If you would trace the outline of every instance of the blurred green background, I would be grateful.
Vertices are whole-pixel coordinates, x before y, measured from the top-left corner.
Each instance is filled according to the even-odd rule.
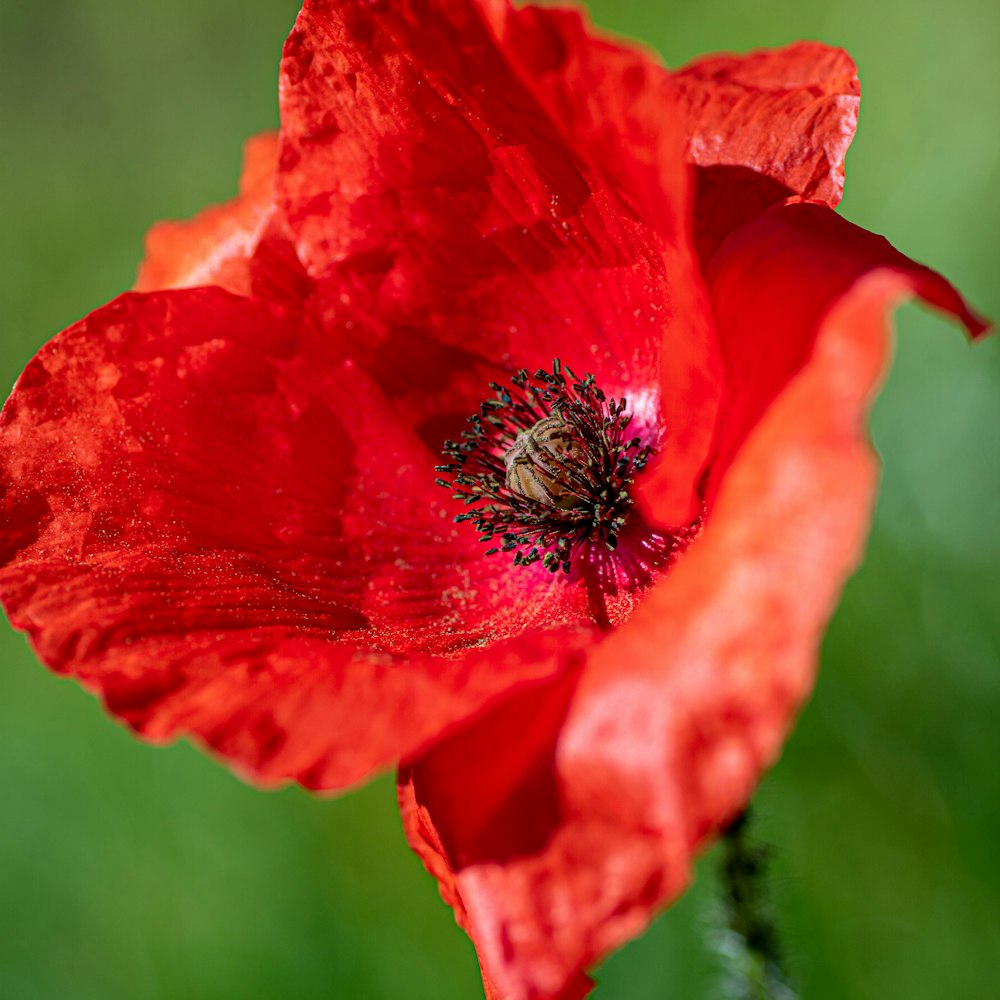
[[[941,320],[910,307],[901,311],[898,360],[874,415],[874,435],[886,461],[883,488],[867,561],[851,582],[825,643],[819,686],[783,756],[758,794],[759,832],[778,848],[771,886],[792,969],[804,997],[826,1000],[993,998],[1000,989],[1000,351],[994,341],[972,350]],[[229,1000],[306,997],[462,1000],[480,995],[474,953],[404,844],[388,779],[337,801],[318,800],[294,789],[268,794],[252,790],[185,744],[158,750],[136,743],[73,684],[53,678],[33,661],[23,640],[4,626],[0,744],[0,997],[16,1000]],[[276,57],[298,6],[291,0],[53,0],[0,7],[0,198],[0,382],[5,388],[46,338],[130,285],[149,223],[190,214],[234,193],[242,139],[276,123]],[[948,274],[985,313],[1000,318],[1000,127],[1000,6],[986,0],[953,0],[945,5],[888,0],[675,3],[603,0],[592,5],[596,22],[647,41],[675,65],[704,52],[772,45],[807,36],[846,46],[860,64],[864,93],[860,132],[850,157],[844,214]],[[717,968],[702,939],[712,922],[713,872],[709,855],[690,894],[598,971],[597,1000],[696,1000],[719,996]]]

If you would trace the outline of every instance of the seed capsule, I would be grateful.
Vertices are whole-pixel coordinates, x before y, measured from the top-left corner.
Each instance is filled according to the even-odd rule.
[[[514,444],[505,454],[506,484],[510,491],[527,499],[563,510],[584,506],[588,500],[572,485],[570,467],[579,461],[583,448],[570,429],[559,415],[551,414],[519,433]]]

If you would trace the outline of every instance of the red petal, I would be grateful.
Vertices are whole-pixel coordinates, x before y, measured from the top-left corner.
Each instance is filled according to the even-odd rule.
[[[521,898],[507,897],[499,907],[467,911],[463,900],[467,880],[476,867],[507,863],[516,866],[519,860],[544,850],[563,820],[555,769],[555,737],[562,726],[579,677],[580,661],[555,679],[517,693],[471,726],[443,739],[414,765],[401,768],[398,790],[404,827],[410,845],[438,881],[444,900],[455,909],[456,920],[476,942],[487,997],[502,1000],[531,996],[570,1000],[585,996],[593,983],[580,970],[568,976],[544,932],[532,940],[510,941],[494,921],[510,916],[508,907],[523,908],[527,923],[538,901],[532,896]],[[535,968],[537,994],[518,989],[511,992],[509,978],[495,974],[506,962],[500,951],[514,952],[518,963],[531,960],[537,968],[554,967],[544,979]],[[546,893],[546,884],[537,885],[539,895]]]
[[[645,220],[659,231],[671,280],[671,320],[664,339],[661,379],[661,425],[667,429],[655,463],[645,475],[658,494],[657,514],[664,524],[680,525],[697,515],[696,481],[707,457],[720,391],[717,345],[702,280],[690,243],[688,217],[692,209],[688,167],[685,159],[688,136],[672,79],[653,54],[595,33],[580,11],[526,6],[515,10],[503,1],[489,6],[495,29],[506,56],[575,152]]]
[[[134,288],[140,291],[208,285],[218,285],[237,294],[250,295],[251,281],[249,263],[271,214],[274,174],[276,166],[278,138],[276,133],[264,133],[249,140],[245,145],[239,197],[225,204],[208,208],[190,221],[167,221],[156,224],[146,236],[146,252]]]
[[[851,224],[824,205],[791,200],[733,234],[714,259],[709,278],[726,373],[726,395],[706,493],[709,503],[743,440],[774,399],[810,357],[824,313],[867,272],[887,267],[904,275],[911,288],[928,303],[957,317],[973,336],[982,333],[987,325],[970,311],[954,288],[936,273],[907,259],[883,238]]]
[[[713,287],[726,344],[754,339],[762,366],[774,341],[811,345],[807,355],[784,378],[745,436],[722,481],[704,532],[626,624],[591,651],[566,705],[558,700],[570,674],[537,691],[537,704],[516,697],[439,745],[401,773],[401,798],[409,838],[473,937],[491,990],[508,1000],[582,996],[581,970],[643,928],[657,909],[682,891],[696,850],[744,805],[761,771],[774,761],[798,707],[812,687],[818,643],[845,578],[861,555],[877,479],[877,462],[864,434],[865,413],[887,359],[886,309],[913,291],[975,325],[947,284],[886,248],[881,259],[864,249],[879,240],[839,221],[827,207],[797,206],[775,211],[751,226],[764,231],[790,217],[805,230],[785,256],[783,242],[747,238],[722,261]],[[505,834],[505,808],[496,791],[532,796],[532,830]],[[491,745],[515,747],[509,764],[484,760],[481,725]],[[816,300],[812,311],[787,307],[790,290],[813,287]],[[851,279],[812,284],[817,261]],[[484,831],[489,816],[500,818],[496,830]]]
[[[490,9],[498,39],[507,58],[561,132],[567,144],[627,199],[641,217],[653,224],[674,246],[685,241],[689,203],[689,180],[685,157],[688,137],[684,117],[678,113],[676,87],[654,53],[596,34],[580,10],[528,6],[516,9],[499,2]]]
[[[0,588],[13,622],[30,633],[42,660],[102,693],[110,709],[153,740],[193,732],[263,782],[292,777],[315,788],[339,787],[411,751],[516,683],[559,670],[559,651],[585,640],[586,633],[524,634],[514,648],[495,641],[552,621],[557,583],[484,558],[474,534],[451,525],[451,512],[412,461],[421,444],[389,419],[380,396],[304,319],[213,288],[124,296],[58,337],[30,363],[2,414],[0,461],[4,534]]]
[[[385,4],[316,0],[306,4],[286,47],[282,71],[282,147],[278,189],[298,251],[330,309],[327,322],[433,449],[479,405],[486,381],[518,367],[547,366],[555,355],[579,371],[593,371],[609,394],[632,393],[655,405],[660,378],[660,344],[682,292],[668,289],[663,237],[638,219],[567,143],[536,98],[507,63],[475,3],[438,0]]]
[[[689,157],[697,166],[696,243],[706,263],[726,234],[792,194],[825,201],[834,207],[842,197],[845,156],[856,129],[860,87],[854,63],[845,51],[814,42],[800,42],[783,49],[761,51],[742,56],[712,56],[695,62],[673,74],[681,101],[689,114]]]

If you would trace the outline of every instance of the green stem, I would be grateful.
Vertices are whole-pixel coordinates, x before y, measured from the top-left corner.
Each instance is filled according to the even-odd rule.
[[[794,993],[789,987],[782,971],[778,934],[768,904],[765,883],[767,866],[772,852],[767,845],[752,842],[749,836],[749,811],[744,811],[725,831],[722,838],[722,854],[719,864],[719,880],[722,893],[726,929],[717,945],[725,963],[730,994],[734,1000],[794,1000]]]

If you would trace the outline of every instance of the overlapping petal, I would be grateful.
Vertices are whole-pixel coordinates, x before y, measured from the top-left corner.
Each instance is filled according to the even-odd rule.
[[[484,383],[523,366],[533,370],[557,356],[578,370],[595,372],[610,395],[624,391],[654,401],[660,382],[660,342],[676,313],[660,234],[636,214],[569,143],[505,57],[476,3],[433,0],[377,5],[314,0],[306,4],[285,49],[282,72],[282,145],[278,182],[282,208],[302,259],[320,289],[328,324],[434,450],[481,401]]]
[[[775,387],[766,407],[747,425],[722,479],[704,533],[627,622],[590,651],[570,692],[554,678],[532,700],[496,708],[486,722],[456,733],[402,771],[400,794],[408,835],[474,939],[494,995],[515,1000],[584,996],[582,969],[644,927],[654,912],[687,884],[693,852],[744,805],[761,771],[774,761],[797,709],[812,687],[818,642],[844,579],[861,555],[877,479],[877,462],[865,436],[865,415],[887,358],[886,310],[907,293],[916,293],[980,329],[948,284],[819,205],[779,208],[733,240],[710,285],[723,343],[754,357],[759,368],[746,377]],[[497,787],[507,792],[510,809],[525,795],[532,796],[527,829],[498,850],[485,823],[467,823],[481,808],[502,819],[507,807],[495,800]],[[487,762],[477,749],[484,725],[493,745],[518,744],[519,734],[529,731],[531,752]],[[783,352],[766,349],[774,338],[809,346],[797,367],[783,366]],[[800,230],[792,253],[766,238],[772,226],[787,222]],[[839,272],[841,281],[810,282],[816,267]],[[785,310],[792,287],[811,308]],[[477,761],[478,784],[468,773],[468,760]]]
[[[503,0],[488,5],[496,34],[506,56],[570,146],[659,235],[670,284],[670,323],[665,333],[661,358],[660,422],[664,430],[657,457],[646,477],[656,483],[657,516],[664,524],[683,525],[699,514],[697,480],[706,460],[720,396],[719,365],[711,315],[689,234],[692,196],[687,158],[687,121],[673,81],[654,53],[596,34],[579,10],[527,6],[516,9]]]
[[[856,67],[846,51],[814,42],[799,42],[784,48],[739,55],[725,55],[702,58],[674,73],[679,102],[688,115],[688,159],[696,166],[695,241],[705,265],[727,234],[793,194],[837,205],[842,195],[845,157],[856,130],[860,89]]]
[[[278,146],[278,133],[263,133],[250,139],[245,145],[239,195],[228,203],[207,208],[190,221],[161,221],[148,232],[146,240],[146,255],[140,267],[135,286],[136,290],[142,291],[210,285],[216,285],[238,294],[249,294],[252,286],[250,262],[273,214],[273,192]]]
[[[686,118],[679,110],[676,86],[655,53],[597,34],[580,10],[529,6],[515,8],[504,1],[489,6],[493,26],[505,56],[559,131],[567,145],[626,199],[636,213],[659,231],[673,249],[687,243],[689,176],[685,161],[688,139]]]
[[[4,410],[0,442],[5,530],[0,584],[12,622],[29,632],[42,659],[103,694],[109,708],[153,740],[195,733],[260,781],[294,778],[313,787],[340,787],[410,751],[517,682],[552,673],[585,632],[542,634],[515,647],[503,646],[505,637],[554,625],[544,572],[529,591],[513,566],[486,562],[473,535],[451,524],[452,510],[412,461],[420,446],[413,433],[388,419],[380,393],[303,317],[213,288],[124,296],[58,337],[28,367]]]
[[[792,198],[732,235],[714,258],[708,278],[717,321],[725,375],[725,400],[705,491],[709,501],[720,488],[729,465],[747,435],[812,354],[824,313],[866,273],[882,267],[905,275],[913,292],[930,305],[956,317],[973,337],[982,333],[987,325],[969,309],[955,289],[936,272],[910,261],[882,238],[847,222],[824,205]]]

